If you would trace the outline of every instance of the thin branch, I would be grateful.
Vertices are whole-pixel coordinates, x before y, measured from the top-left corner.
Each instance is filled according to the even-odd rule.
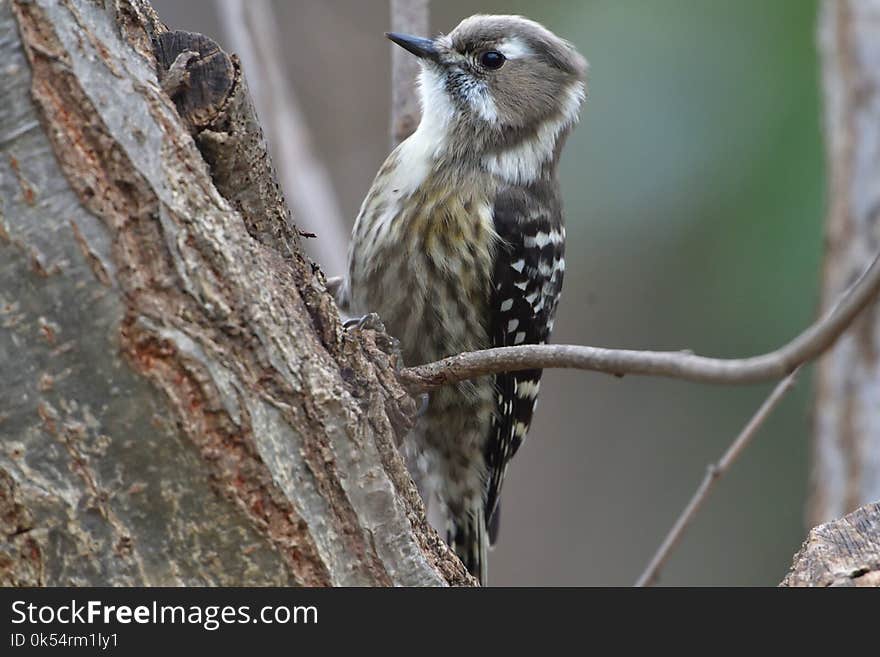
[[[173,98],[180,92],[188,87],[190,83],[190,74],[188,67],[191,61],[198,58],[200,54],[196,51],[190,50],[179,53],[175,59],[168,71],[162,75],[161,84],[162,89],[169,97]]]
[[[280,55],[283,50],[277,29],[278,23],[269,0],[216,0],[222,27],[229,40],[230,47],[241,59],[248,85],[274,158],[286,199],[291,206],[296,223],[303,232],[316,234],[317,239],[307,241],[305,245],[326,272],[345,272],[349,228],[343,219],[326,169],[312,149],[307,126],[295,94],[284,72]]]
[[[799,365],[776,386],[758,410],[717,463],[710,465],[703,480],[667,535],[636,584],[640,587],[649,586],[656,580],[662,567],[672,551],[719,479],[725,474],[745,449],[751,443],[759,428],[795,383],[796,376],[800,369]],[[839,313],[850,306],[852,299],[860,289],[869,280],[872,269],[877,263],[877,259],[849,289],[837,299],[829,314]]]
[[[416,87],[416,78],[419,71],[418,59],[397,46],[392,46],[392,105],[390,134],[393,147],[408,137],[417,128],[420,118],[420,111]],[[390,0],[391,31],[428,37],[429,29],[429,0]]]
[[[797,368],[781,381],[780,381],[717,463],[711,464],[707,469],[705,476],[691,499],[674,524],[635,585],[639,587],[649,586],[655,582],[662,567],[714,487],[753,440],[758,430],[785,395],[794,385],[799,368]]]
[[[414,393],[491,374],[540,368],[570,368],[602,372],[618,376],[633,374],[665,377],[714,384],[741,384],[761,382],[785,377],[801,365],[814,359],[826,351],[847,328],[858,314],[875,298],[880,288],[880,253],[857,281],[851,286],[832,310],[783,347],[768,353],[743,359],[722,359],[698,356],[685,352],[664,352],[609,349],[574,345],[526,345],[496,348],[464,353],[431,363],[402,369],[399,374],[402,381]]]

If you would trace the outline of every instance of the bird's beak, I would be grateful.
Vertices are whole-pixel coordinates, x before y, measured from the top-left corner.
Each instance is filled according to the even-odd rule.
[[[432,40],[425,38],[397,33],[389,32],[385,34],[388,39],[420,58],[437,61],[439,57],[439,53]]]

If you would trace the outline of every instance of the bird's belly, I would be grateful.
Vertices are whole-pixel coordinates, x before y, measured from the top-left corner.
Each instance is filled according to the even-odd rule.
[[[405,201],[388,205],[369,198],[357,222],[350,273],[352,307],[357,313],[378,312],[388,332],[400,341],[405,365],[422,364],[467,351],[490,347],[489,326],[492,269],[496,237],[488,202],[480,195],[459,186],[456,193],[440,194],[425,186]],[[495,391],[492,376],[432,391],[428,405],[406,443],[407,463],[425,498],[437,497],[455,513],[470,500],[483,498],[485,472],[484,451],[494,410]]]
[[[407,365],[421,364],[459,353],[489,347],[488,318],[491,290],[491,273],[495,238],[488,204],[475,201],[472,195],[446,195],[438,198],[427,189],[373,217],[366,216],[359,219],[367,224],[354,247],[359,257],[350,271],[353,310],[360,313],[377,312],[391,335],[400,340]]]
[[[405,365],[415,365],[435,361],[454,354],[490,347],[485,321],[489,295],[489,283],[474,290],[463,290],[457,279],[446,274],[441,266],[424,253],[412,253],[409,258],[400,259],[400,266],[382,268],[355,284],[352,289],[358,312],[378,312],[388,333],[399,340]],[[410,471],[429,507],[438,501],[454,515],[461,513],[463,504],[472,499],[482,499],[485,482],[484,452],[494,406],[494,385],[491,376],[431,391],[428,405],[405,443],[405,455]],[[456,265],[463,267],[473,264],[464,260]],[[438,525],[437,530],[446,531],[445,527]]]
[[[385,325],[387,332],[400,341],[406,365],[423,364],[465,351],[487,348],[489,340],[484,320],[489,294],[488,289],[463,289],[460,282],[443,274],[434,262],[425,256],[415,255],[406,259],[401,267],[391,267],[378,271],[364,281],[362,293],[355,296],[359,312],[377,312]]]

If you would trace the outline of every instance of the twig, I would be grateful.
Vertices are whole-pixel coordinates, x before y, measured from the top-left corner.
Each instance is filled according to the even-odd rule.
[[[190,74],[188,68],[190,62],[199,57],[199,53],[195,51],[189,50],[178,54],[171,66],[161,77],[161,86],[163,90],[171,99],[190,85]]]
[[[284,73],[280,55],[282,49],[271,4],[268,0],[216,0],[221,23],[233,51],[237,52],[243,64],[248,85],[274,158],[286,199],[292,208],[295,222],[303,231],[317,235],[318,239],[309,241],[306,247],[328,273],[345,272],[348,237],[347,224],[343,220],[327,171],[311,147],[309,133],[293,89]]]
[[[662,567],[684,532],[704,503],[716,482],[725,474],[752,440],[760,427],[784,396],[794,385],[800,364],[775,387],[749,422],[717,463],[709,466],[705,477],[667,535],[636,584],[638,587],[649,586],[656,580]],[[828,316],[845,311],[851,304],[853,299],[864,285],[869,284],[871,271],[877,264],[876,258],[871,266],[863,272],[862,276],[841,295],[832,307]]]
[[[820,355],[830,347],[852,322],[859,312],[875,298],[880,288],[880,253],[865,272],[842,296],[834,308],[786,345],[772,352],[748,358],[726,359],[703,357],[684,352],[668,352],[621,350],[572,345],[526,345],[496,348],[464,353],[431,363],[402,369],[399,374],[402,382],[414,392],[421,392],[440,386],[496,373],[541,368],[570,368],[602,372],[618,376],[633,374],[664,377],[714,384],[739,384],[754,383],[782,378],[793,372],[796,368]]]
[[[679,541],[685,530],[690,524],[715,485],[728,470],[754,438],[758,430],[785,395],[794,386],[798,367],[781,381],[780,381],[717,463],[711,464],[707,469],[705,476],[691,499],[678,518],[634,586],[641,587],[650,586],[658,577],[660,570]]]
[[[420,111],[415,81],[419,70],[418,59],[397,46],[392,46],[392,105],[390,134],[393,147],[408,137],[417,128],[420,118]],[[428,36],[429,26],[429,0],[390,0],[391,31],[420,36]]]

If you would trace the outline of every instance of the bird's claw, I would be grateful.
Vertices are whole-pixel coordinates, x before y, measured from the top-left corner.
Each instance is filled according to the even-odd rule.
[[[360,330],[372,330],[384,333],[385,327],[378,314],[374,313],[368,313],[360,317],[351,318],[343,322],[343,327],[347,330],[355,329]]]

